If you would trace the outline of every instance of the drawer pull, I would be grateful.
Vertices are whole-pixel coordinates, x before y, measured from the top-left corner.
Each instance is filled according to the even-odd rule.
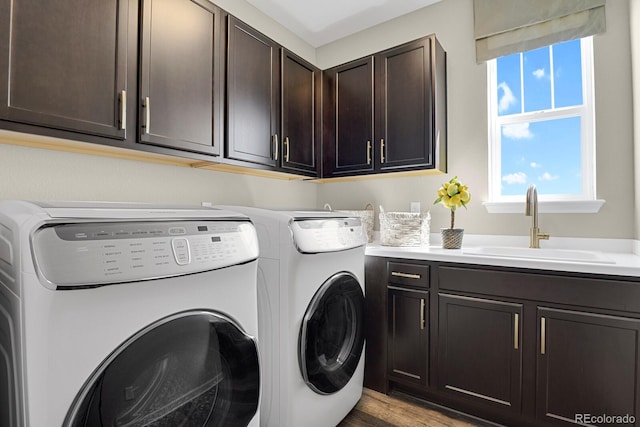
[[[545,317],[541,317],[541,334],[540,351],[541,355],[545,355],[546,353],[546,321]]]
[[[425,307],[426,307],[425,300],[423,297],[420,301],[421,301],[420,314],[420,330],[424,330],[426,326],[426,322]]]
[[[418,274],[414,274],[399,272],[394,271],[390,273],[392,274],[390,275],[397,277],[413,279],[420,279],[422,275]]]
[[[371,151],[372,147],[371,145],[371,141],[367,141],[367,165],[370,165],[371,163]]]

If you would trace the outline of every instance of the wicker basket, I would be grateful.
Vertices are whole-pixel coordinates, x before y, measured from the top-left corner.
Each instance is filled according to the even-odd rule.
[[[385,212],[381,205],[379,217],[380,221],[380,226],[381,244],[385,246],[420,246],[429,244],[430,222],[430,213],[390,212],[386,212]]]
[[[374,236],[373,230],[374,228],[374,207],[370,204],[365,205],[365,210],[339,210],[339,211],[348,215],[360,218],[365,228],[368,238],[369,243],[373,242]]]

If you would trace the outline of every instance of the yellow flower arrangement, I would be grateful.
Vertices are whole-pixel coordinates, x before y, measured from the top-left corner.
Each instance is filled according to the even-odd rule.
[[[457,176],[442,185],[437,192],[437,198],[434,202],[435,205],[439,203],[451,210],[451,229],[454,229],[455,213],[456,209],[462,206],[466,209],[466,205],[471,201],[471,195],[467,186],[462,184],[459,180]]]

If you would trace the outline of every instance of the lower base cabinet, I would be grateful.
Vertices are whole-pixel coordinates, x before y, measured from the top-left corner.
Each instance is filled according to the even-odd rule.
[[[445,393],[518,413],[521,409],[522,371],[521,333],[522,305],[511,303],[471,297],[443,294],[439,294],[439,331],[438,335],[439,351],[438,367],[439,375],[439,390]]]
[[[386,393],[396,388],[423,398],[434,403],[508,426],[537,427],[588,425],[606,426],[613,425],[640,426],[640,339],[640,278],[609,276],[458,264],[367,256],[365,273],[368,305],[367,358],[365,365],[365,386]]]
[[[537,362],[537,418],[557,425],[574,425],[578,423],[598,425],[638,425],[630,417],[639,417],[640,401],[639,376],[640,356],[640,320],[629,318],[547,308],[538,308],[539,337],[540,341]]]
[[[428,326],[427,322],[428,298],[428,291],[408,289],[389,285],[388,290],[389,313],[388,350],[388,377],[404,382],[426,387],[428,383]]]

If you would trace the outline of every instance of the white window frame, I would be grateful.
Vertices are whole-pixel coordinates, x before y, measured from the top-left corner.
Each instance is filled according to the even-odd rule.
[[[583,104],[579,106],[554,108],[554,79],[551,79],[552,109],[500,116],[498,114],[497,63],[496,59],[487,62],[488,96],[489,185],[488,189],[489,201],[483,202],[489,213],[524,213],[525,194],[514,196],[501,195],[502,176],[501,163],[501,127],[505,125],[579,116],[581,117],[581,154],[582,194],[576,195],[561,194],[553,195],[538,194],[539,211],[553,213],[596,213],[605,202],[596,198],[595,120],[593,64],[593,37],[584,37],[581,42]],[[523,72],[521,72],[521,81],[519,99],[523,108],[524,94]],[[553,55],[551,54],[550,70],[553,78]]]

